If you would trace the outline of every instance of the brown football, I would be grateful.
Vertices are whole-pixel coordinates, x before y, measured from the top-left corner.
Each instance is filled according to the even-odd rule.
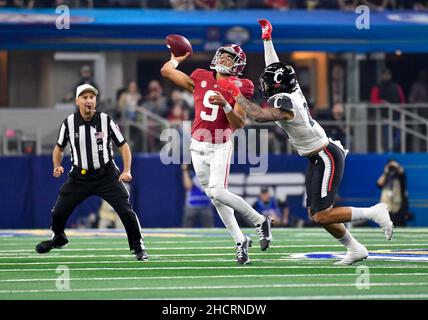
[[[191,54],[192,56],[193,52],[192,46],[188,39],[183,36],[176,34],[171,34],[166,37],[166,45],[174,55],[176,57],[184,56],[187,52],[190,52],[190,56]]]

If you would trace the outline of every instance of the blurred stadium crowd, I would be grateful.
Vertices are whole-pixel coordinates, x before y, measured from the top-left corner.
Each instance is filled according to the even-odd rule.
[[[116,101],[102,101],[101,108],[113,115],[117,122],[123,124],[127,123],[142,124],[144,114],[148,112],[168,121],[171,127],[180,128],[183,122],[194,118],[193,98],[190,93],[177,89],[165,87],[165,83],[153,78],[148,83],[146,87],[140,88],[136,80],[132,80],[116,91]],[[379,105],[386,102],[401,105],[408,103],[417,104],[423,104],[428,102],[428,71],[422,68],[405,93],[401,84],[395,80],[390,69],[386,67],[382,72],[380,81],[370,88],[369,102],[374,105]],[[327,108],[316,108],[314,100],[309,102],[312,117],[322,122],[329,136],[346,144],[348,137],[345,126],[345,105],[341,98],[333,97],[330,104]],[[269,146],[272,152],[277,153],[288,152],[287,140],[283,132],[275,127],[269,126],[270,141]],[[157,151],[161,147],[156,139],[150,139],[148,150],[141,150],[144,133],[135,125],[129,132],[135,151]],[[80,71],[81,80],[75,86],[86,83],[97,86],[92,77],[91,67],[85,64]],[[334,87],[345,87],[345,77],[333,78],[330,89],[334,92]],[[268,107],[256,88],[254,100],[264,107]],[[245,125],[249,128],[257,124],[247,117]],[[151,123],[152,129],[158,131],[162,129],[159,124]],[[64,97],[63,102],[73,102],[71,94]],[[395,141],[394,149],[399,149],[399,141]]]
[[[283,10],[292,9],[304,9],[311,10],[315,9],[350,10],[354,10],[357,5],[367,5],[372,9],[381,11],[385,9],[399,9],[428,10],[428,0],[0,0],[0,7],[10,7],[31,9],[34,8],[44,8],[55,7],[59,5],[67,5],[71,7],[90,8],[161,8],[181,10],[191,10],[198,9],[207,10],[243,8],[258,9],[279,9]]]

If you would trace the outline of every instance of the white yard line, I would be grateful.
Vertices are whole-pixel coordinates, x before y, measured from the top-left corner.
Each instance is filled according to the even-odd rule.
[[[186,247],[181,246],[179,247],[151,247],[147,249],[152,250],[215,250],[226,250],[233,249],[233,246],[215,247],[210,246],[206,246]],[[339,244],[335,244],[334,243],[327,245],[320,244],[304,245],[272,245],[272,248],[322,248],[339,247],[343,248],[343,245]],[[385,243],[381,244],[372,244],[366,246],[368,247],[396,247],[417,246],[428,247],[428,243]],[[68,252],[75,251],[123,251],[127,248],[113,248],[105,247],[103,248],[64,248],[63,250],[70,251]],[[8,253],[33,252],[33,250],[25,249],[20,250],[1,250],[0,255],[5,255]]]
[[[131,254],[103,255],[49,255],[39,255],[35,253],[33,255],[19,256],[0,256],[0,261],[3,259],[39,259],[43,260],[48,259],[61,259],[68,258],[72,259],[77,258],[128,258],[134,256]],[[216,256],[227,256],[234,257],[235,255],[234,250],[229,253],[207,253],[193,254],[189,253],[179,254],[170,254],[154,255],[149,253],[149,258],[176,257],[187,257]],[[251,256],[281,255],[284,256],[289,253],[267,253],[251,252]],[[52,263],[56,263],[53,260]]]
[[[88,261],[69,261],[35,262],[14,262],[0,263],[0,266],[9,265],[16,266],[17,264],[22,265],[53,265],[82,264],[120,264],[133,263],[137,264],[142,262],[135,260],[135,258],[130,257],[126,260],[110,260]],[[230,262],[234,260],[232,256],[228,259],[202,259],[180,260],[164,260],[160,259],[156,260],[154,259],[150,259],[149,264],[157,263],[192,263],[196,262],[203,263],[219,263]],[[282,259],[251,259],[252,262],[278,262],[283,261]]]
[[[294,296],[246,296],[238,297],[240,296],[222,297],[214,297],[208,296],[204,299],[215,300],[329,300],[327,299],[336,300],[345,300],[360,299],[364,300],[373,299],[428,299],[428,294],[362,294],[360,295],[327,295],[305,296],[298,295]],[[155,300],[200,300],[200,297],[193,297],[189,298],[183,297],[185,298],[160,298]]]
[[[123,292],[130,291],[177,290],[181,291],[186,290],[206,290],[239,289],[257,289],[270,288],[268,289],[277,288],[296,288],[339,287],[355,287],[356,283],[320,283],[318,284],[280,284],[258,285],[228,285],[206,286],[175,286],[139,287],[117,288],[92,288],[70,289],[66,290],[50,289],[9,290],[0,290],[0,294],[32,293],[55,293],[80,292],[110,292],[119,291]],[[419,287],[424,286],[428,286],[428,282],[400,282],[398,283],[387,282],[383,283],[371,283],[370,287],[412,286]]]
[[[189,266],[185,267],[176,266],[172,267],[146,267],[150,266],[150,262],[138,262],[142,265],[139,267],[131,267],[127,268],[123,267],[114,267],[92,268],[69,268],[70,271],[140,271],[163,270],[211,270],[228,269],[226,270],[237,269],[241,270],[250,269],[254,269],[258,270],[265,269],[314,269],[336,269],[345,268],[356,268],[356,266],[316,266],[312,265],[304,266],[271,266],[249,265],[242,266],[235,264],[227,266],[210,267],[210,266],[193,267]],[[377,269],[428,269],[428,266],[424,265],[408,265],[402,266],[370,266],[370,270]],[[56,268],[37,268],[35,269],[0,269],[0,273],[5,272],[45,272],[56,271]]]
[[[73,278],[63,278],[60,280],[79,281],[108,281],[139,280],[169,280],[202,279],[225,279],[232,278],[236,279],[236,275],[206,275],[202,276],[157,276],[135,277],[95,277]],[[316,274],[274,274],[252,275],[239,275],[239,278],[301,278],[312,277],[316,278],[333,277],[356,277],[360,274],[352,273],[320,273]],[[4,279],[0,280],[0,283],[29,282],[46,282],[57,281],[57,278],[29,278],[25,279]],[[409,276],[413,277],[422,276],[428,276],[428,273],[394,273],[390,274],[380,273],[371,273],[370,276],[381,276],[396,277]]]
[[[0,266],[28,266],[35,265],[33,266],[44,265],[68,265],[77,264],[81,265],[90,264],[126,264],[128,263],[139,264],[143,263],[130,256],[126,256],[130,259],[122,260],[96,260],[90,261],[86,260],[80,261],[54,261],[32,262],[0,262]],[[184,259],[173,260],[161,259],[157,259],[152,256],[147,263],[150,263],[150,265],[157,264],[182,263],[225,263],[229,262],[234,261],[234,255],[230,255],[230,258],[218,259],[192,259],[188,260]],[[280,258],[272,259],[263,258],[257,259],[251,259],[252,262],[263,263],[272,263],[290,261],[294,261],[297,259],[286,258],[288,257]],[[339,258],[335,259],[328,259],[333,262],[339,260]],[[402,262],[399,257],[397,260],[398,262]],[[319,263],[319,260],[316,262]],[[0,268],[0,272],[2,271]]]
[[[224,243],[228,244],[232,243],[232,239],[217,240],[219,239],[203,239],[205,240],[193,241],[145,241],[146,245],[150,244],[150,245],[173,244],[182,243],[183,245],[192,244],[198,244],[206,242],[215,243]],[[127,246],[126,240],[121,242],[104,241],[96,242],[87,242],[75,241],[71,240],[71,245],[75,246],[89,246],[104,245],[109,244],[107,245]],[[276,244],[283,244],[301,242],[308,243],[315,240],[301,239],[291,239],[283,240],[275,239],[273,243]],[[2,251],[2,248],[15,247],[21,247],[24,245],[21,243],[0,243],[0,251]],[[380,237],[370,239],[364,238],[363,241],[365,245],[370,245],[370,242],[378,243],[384,239]],[[335,240],[332,238],[330,239],[317,239],[316,243],[330,244],[331,243],[335,244]],[[413,239],[408,238],[406,239],[401,239],[409,242],[413,242],[420,243],[421,241],[428,241],[428,239]],[[30,241],[32,242],[25,245],[29,246],[36,245],[37,241]],[[398,241],[395,238],[394,241]]]

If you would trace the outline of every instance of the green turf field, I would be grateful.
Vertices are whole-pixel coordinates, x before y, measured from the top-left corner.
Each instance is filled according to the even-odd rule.
[[[10,234],[6,231],[0,231],[0,299],[313,299],[428,299],[428,229],[397,229],[393,241],[386,241],[380,228],[352,229],[353,236],[366,245],[373,257],[387,251],[395,254],[389,259],[414,259],[415,261],[366,260],[353,266],[333,266],[336,260],[295,258],[295,253],[329,252],[344,253],[344,248],[321,229],[273,229],[274,241],[266,252],[260,251],[255,230],[245,229],[245,233],[252,237],[254,242],[250,252],[251,263],[243,267],[235,263],[235,252],[231,238],[224,229],[143,229],[150,259],[146,262],[136,261],[127,248],[127,241],[124,233],[105,233],[68,231],[70,243],[66,248],[52,251],[44,255],[39,255],[33,250],[36,243],[47,238],[48,231],[32,231],[32,236],[23,231],[18,235]]]

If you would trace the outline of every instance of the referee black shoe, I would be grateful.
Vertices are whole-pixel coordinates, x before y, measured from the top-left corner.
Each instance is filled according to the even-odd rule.
[[[252,242],[251,238],[250,238],[246,236],[245,239],[245,241],[241,244],[242,243],[237,243],[236,246],[237,251],[236,254],[236,262],[242,265],[248,264],[250,261],[248,252],[250,246],[251,248]]]
[[[48,252],[54,248],[61,248],[65,246],[68,242],[68,240],[65,235],[66,234],[62,234],[58,236],[53,237],[55,238],[54,239],[43,241],[38,244],[35,249],[39,254],[43,254]]]
[[[145,249],[138,249],[134,251],[135,255],[137,260],[141,261],[145,261],[149,259],[149,258]]]
[[[273,238],[271,233],[271,229],[272,219],[268,216],[266,216],[266,218],[264,222],[256,227],[256,231],[257,231],[259,237],[261,250],[264,251],[269,247],[269,245]]]

